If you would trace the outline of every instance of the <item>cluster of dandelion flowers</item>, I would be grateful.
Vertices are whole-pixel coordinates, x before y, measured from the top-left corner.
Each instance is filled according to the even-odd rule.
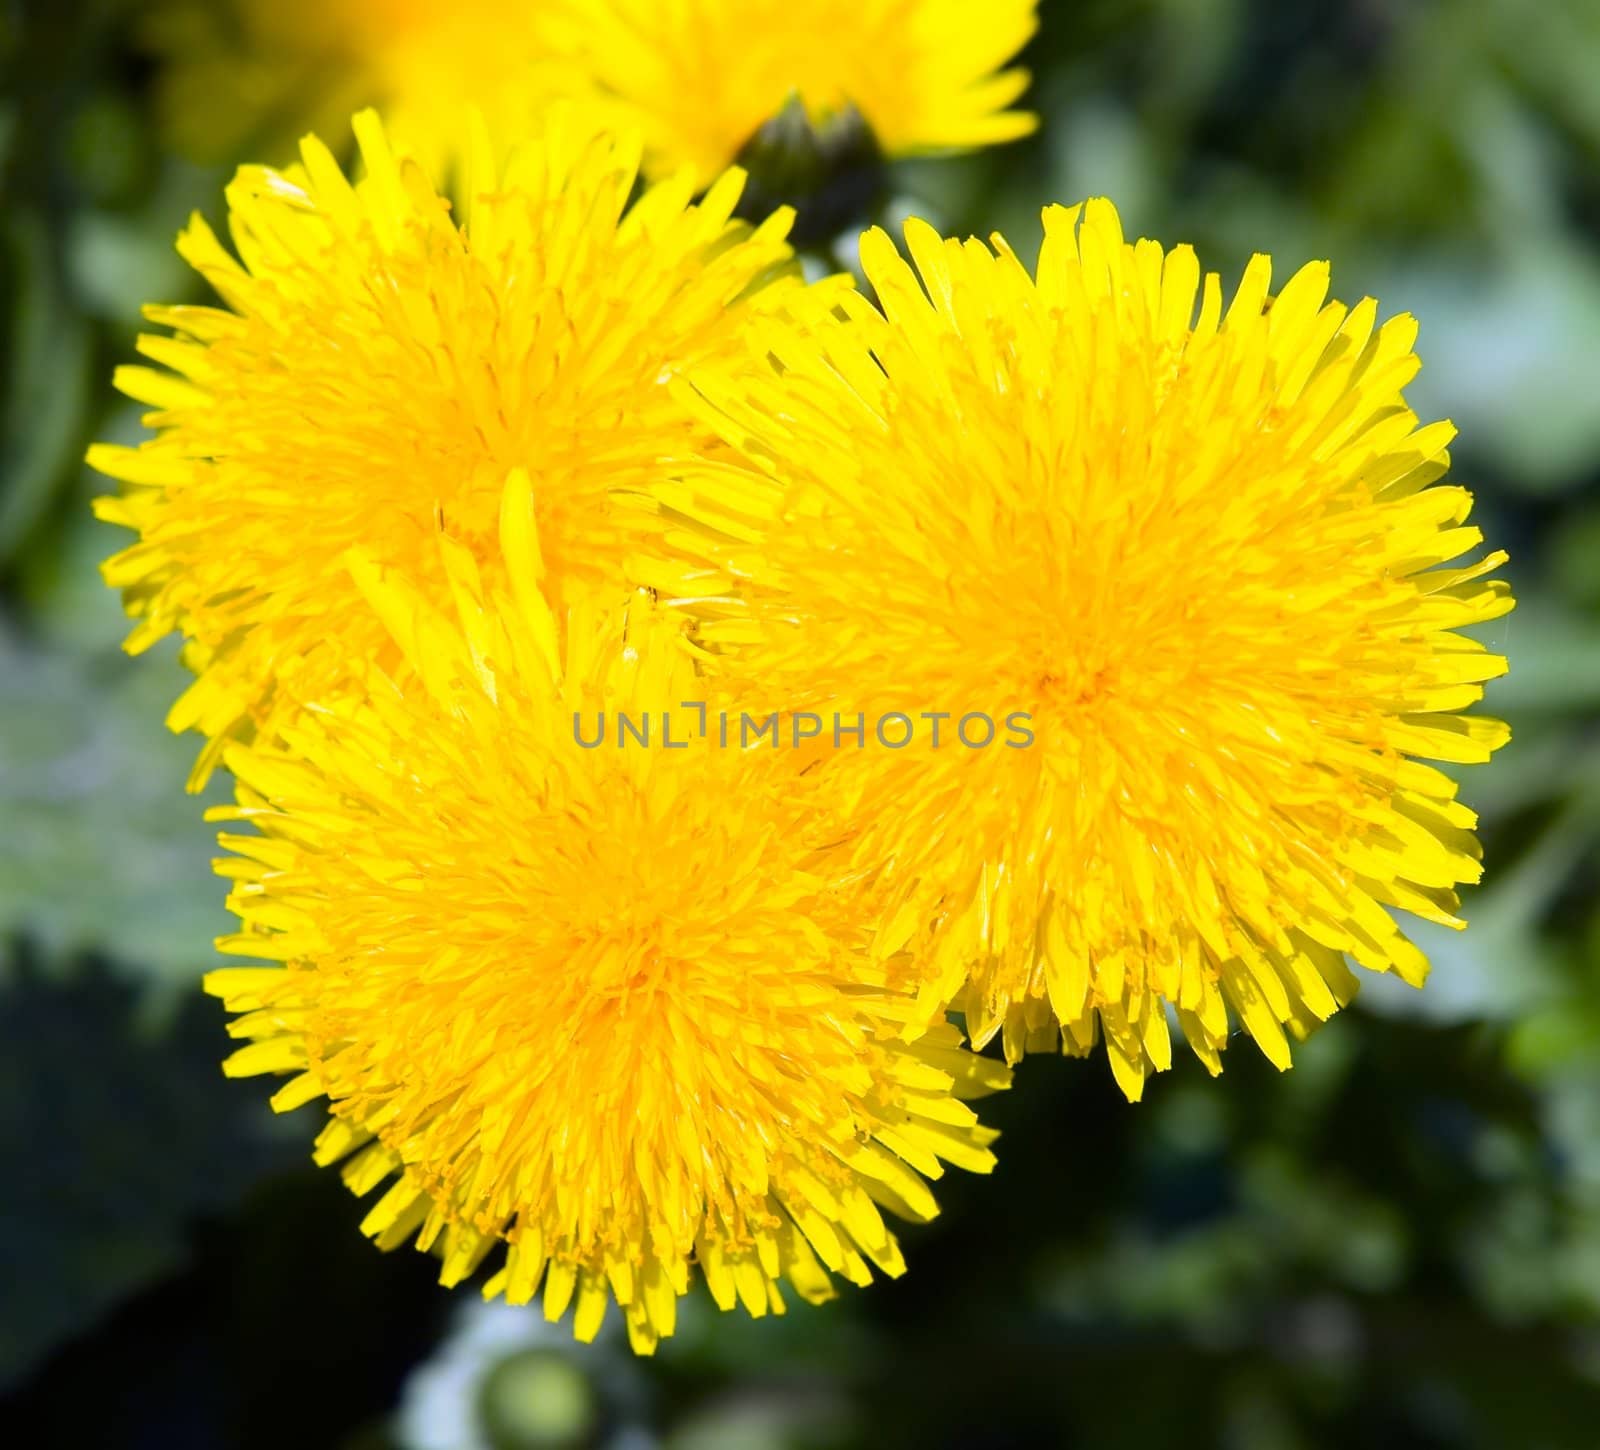
[[[700,637],[735,690],[782,708],[873,719],[927,713],[906,749],[847,740],[825,760],[861,866],[879,872],[878,953],[887,959],[909,947],[928,1014],[958,996],[975,1043],[1001,1032],[1009,1058],[1044,1040],[1085,1052],[1102,1033],[1116,1077],[1130,1097],[1170,1061],[1167,1006],[1212,1072],[1235,1018],[1280,1068],[1299,1036],[1355,990],[1346,960],[1420,984],[1427,966],[1393,912],[1458,927],[1456,886],[1480,875],[1473,815],[1435,764],[1482,762],[1509,734],[1500,722],[1463,714],[1505,661],[1460,632],[1512,607],[1505,585],[1485,579],[1505,556],[1452,564],[1480,543],[1466,490],[1444,485],[1450,425],[1419,426],[1401,392],[1417,370],[1414,321],[1327,301],[1328,268],[1309,264],[1269,297],[1270,261],[1254,257],[1229,306],[1190,248],[1126,243],[1111,204],[1048,211],[1036,278],[1003,243],[945,240],[920,222],[906,227],[914,271],[880,231],[863,238],[862,261],[883,309],[850,295],[847,319],[771,333],[780,366],[702,383],[703,413],[747,459],[742,473],[722,470],[679,499],[736,592],[712,598],[695,572],[663,564],[654,581],[704,617]],[[1030,715],[1031,748],[985,739],[982,722],[1018,711]]]
[[[267,725],[286,688],[305,699],[333,686],[350,662],[383,656],[386,637],[337,561],[352,544],[443,587],[433,536],[437,521],[490,562],[500,485],[511,468],[527,468],[535,485],[551,590],[560,599],[626,590],[625,553],[645,515],[611,508],[612,490],[647,490],[665,460],[698,447],[701,431],[667,385],[676,368],[708,368],[749,348],[744,314],[800,286],[789,274],[786,211],[755,228],[730,218],[743,178],[731,170],[695,205],[687,174],[656,184],[631,203],[639,146],[598,131],[584,114],[563,105],[497,164],[480,129],[466,218],[460,225],[415,161],[396,157],[372,112],[356,118],[366,178],[352,186],[318,140],[303,143],[303,164],[284,172],[245,167],[227,191],[237,261],[197,217],[179,247],[228,305],[149,309],[171,335],[142,337],[139,348],[159,366],[119,369],[117,386],[158,410],[147,418],[157,435],[137,448],[97,446],[89,461],[126,486],[98,510],[140,537],[104,567],[138,622],[129,649],[178,631],[198,680],[173,711],[173,728],[199,727],[213,742]]]
[[[1016,139],[1034,130],[1036,117],[1010,108],[1029,84],[1026,71],[1007,67],[1037,29],[1037,0],[997,0],[979,8],[963,0],[671,0],[557,0],[549,24],[561,47],[587,73],[596,96],[612,101],[624,124],[638,127],[646,138],[646,169],[661,174],[686,164],[707,179],[732,162],[763,125],[797,97],[816,126],[852,111],[866,122],[878,147],[890,157],[983,147]]]
[[[223,837],[241,932],[220,947],[283,965],[224,969],[207,978],[248,1043],[227,1062],[229,1074],[294,1073],[273,1100],[283,1110],[326,1094],[331,1116],[316,1152],[362,1194],[392,1179],[363,1225],[386,1248],[411,1239],[443,1256],[442,1282],[459,1283],[498,1245],[509,1250],[484,1292],[526,1304],[539,1287],[552,1320],[575,1301],[575,1333],[591,1339],[614,1298],[641,1352],[669,1333],[695,1263],[720,1307],[782,1311],[781,1280],[809,1301],[831,1296],[829,1270],[861,1284],[904,1265],[879,1208],[919,1221],[937,1211],[926,1182],[947,1162],[988,1172],[992,1137],[961,1099],[1005,1085],[1006,1069],[963,1050],[954,1028],[901,1042],[911,1003],[885,986],[846,911],[791,779],[768,755],[700,743],[681,749],[580,745],[573,718],[620,712],[692,741],[698,685],[677,628],[641,596],[624,612],[578,605],[564,624],[533,582],[541,573],[528,480],[514,474],[504,498],[509,591],[491,586],[464,544],[441,539],[455,609],[439,610],[419,585],[360,557],[351,565],[414,668],[405,687],[373,669],[359,700],[308,714],[273,746],[231,746],[227,759],[239,782],[237,815],[257,832]]]

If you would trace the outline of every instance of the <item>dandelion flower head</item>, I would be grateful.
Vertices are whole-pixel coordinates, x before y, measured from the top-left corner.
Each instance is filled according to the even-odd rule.
[[[698,684],[677,630],[641,600],[623,614],[580,605],[564,630],[535,582],[541,572],[529,479],[515,473],[504,491],[505,593],[490,585],[463,543],[442,539],[455,610],[436,610],[417,585],[359,555],[351,565],[413,666],[409,687],[371,670],[362,703],[311,711],[274,745],[229,748],[245,833],[223,837],[241,931],[219,947],[282,965],[220,970],[207,983],[239,1016],[229,1074],[294,1073],[273,1101],[282,1110],[325,1094],[331,1115],[316,1152],[362,1194],[391,1179],[363,1226],[386,1248],[412,1238],[443,1256],[442,1282],[459,1283],[497,1246],[509,1249],[485,1291],[525,1304],[540,1286],[552,1320],[575,1299],[575,1333],[590,1339],[614,1298],[640,1351],[670,1332],[694,1263],[720,1307],[782,1312],[781,1281],[809,1301],[830,1297],[830,1271],[860,1284],[904,1265],[879,1209],[918,1221],[937,1211],[926,1182],[947,1162],[987,1172],[992,1136],[959,1099],[1005,1084],[1006,1068],[963,1051],[956,1030],[942,1027],[910,1047],[900,1040],[912,1002],[888,990],[855,929],[792,787],[761,751],[597,745],[574,722],[616,710],[692,741]]]
[[[1461,563],[1481,542],[1466,489],[1445,484],[1450,424],[1421,425],[1402,395],[1417,370],[1415,321],[1329,301],[1326,264],[1306,265],[1270,297],[1270,260],[1255,256],[1228,306],[1190,248],[1126,242],[1111,204],[1048,211],[1036,277],[1004,243],[944,240],[922,222],[907,225],[910,266],[881,231],[863,238],[862,261],[883,310],[857,294],[843,299],[851,321],[773,332],[781,365],[700,387],[705,415],[747,459],[742,473],[708,475],[680,501],[735,593],[718,597],[694,570],[663,562],[655,582],[702,615],[701,637],[735,690],[798,711],[923,715],[909,749],[846,746],[826,756],[861,865],[880,872],[879,955],[911,949],[929,1014],[958,996],[977,1043],[1001,1032],[1010,1058],[1042,1040],[1086,1052],[1102,1035],[1116,1076],[1130,1097],[1171,1060],[1167,1007],[1212,1072],[1235,1021],[1280,1068],[1290,1065],[1290,1042],[1350,998],[1348,961],[1420,984],[1427,964],[1395,913],[1459,927],[1457,886],[1480,876],[1474,817],[1439,764],[1481,763],[1508,737],[1502,723],[1464,713],[1506,661],[1463,632],[1511,608],[1497,553]],[[967,712],[1001,721],[1016,711],[1031,718],[1032,746],[970,748],[956,733]]]
[[[318,140],[304,142],[302,164],[285,172],[245,167],[227,191],[236,259],[197,216],[178,244],[226,305],[150,308],[163,333],[139,341],[154,366],[119,369],[118,387],[151,407],[156,436],[137,448],[96,446],[89,461],[125,485],[99,512],[140,536],[104,568],[138,622],[130,650],[177,631],[199,678],[171,716],[174,729],[197,727],[213,740],[266,725],[288,681],[302,699],[387,643],[338,560],[352,544],[442,584],[434,538],[438,522],[491,563],[500,484],[518,466],[534,478],[550,591],[563,602],[582,590],[626,591],[625,552],[643,513],[620,515],[607,504],[612,489],[646,491],[664,464],[701,436],[666,384],[675,368],[711,366],[748,346],[743,319],[750,295],[777,296],[786,285],[762,286],[787,269],[786,212],[757,228],[730,219],[743,179],[730,171],[695,205],[687,175],[656,184],[630,205],[638,143],[600,133],[580,111],[563,106],[497,164],[481,131],[467,216],[460,225],[415,161],[397,158],[372,112],[356,118],[366,177],[352,186]]]
[[[544,20],[550,5],[482,0],[158,0],[145,24],[150,48],[162,64],[160,99],[170,137],[190,156],[226,160],[249,148],[271,148],[308,130],[331,135],[357,109],[381,108],[400,146],[434,169],[457,159],[467,138],[461,119],[470,105],[509,133],[527,126],[541,104],[571,85],[570,65],[555,57]]]
[[[645,131],[649,174],[662,177],[688,165],[706,185],[732,163],[758,130],[796,96],[817,125],[852,109],[867,121],[888,156],[966,149],[1012,140],[1033,130],[1034,117],[1010,108],[1027,87],[1027,73],[1007,67],[1037,28],[1037,0],[998,0],[979,10],[963,0],[815,0],[796,6],[773,0],[556,0],[508,5],[477,0],[207,0],[162,0],[147,28],[163,67],[163,102],[172,135],[193,155],[227,157],[246,144],[268,144],[285,126],[326,130],[356,109],[377,105],[389,119],[399,144],[431,167],[445,167],[458,156],[465,135],[458,119],[471,104],[509,135],[527,127],[553,97],[583,95],[605,100],[617,123]]]
[[[574,57],[599,95],[612,101],[625,124],[636,125],[646,137],[646,170],[661,175],[686,165],[708,179],[734,160],[762,126],[797,96],[818,126],[853,108],[870,126],[878,146],[889,156],[976,148],[1015,139],[1034,130],[1035,117],[1010,108],[1028,86],[1026,71],[1005,68],[1035,32],[1037,0],[995,0],[981,7],[960,0],[601,0],[558,0],[549,23],[558,47]]]

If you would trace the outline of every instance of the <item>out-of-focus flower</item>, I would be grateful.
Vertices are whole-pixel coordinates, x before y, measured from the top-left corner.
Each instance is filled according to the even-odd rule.
[[[615,1338],[603,1329],[594,1345],[577,1346],[562,1328],[501,1300],[485,1303],[460,1301],[449,1329],[426,1360],[413,1369],[402,1388],[392,1432],[399,1450],[497,1450],[507,1443],[550,1449],[635,1450],[654,1444],[645,1428],[645,1384],[637,1361],[614,1350]]]
[[[771,331],[780,365],[701,385],[704,417],[748,458],[743,473],[723,469],[674,503],[699,519],[733,596],[712,597],[701,576],[664,564],[651,578],[703,616],[700,637],[744,696],[797,711],[911,717],[917,732],[827,753],[826,764],[861,867],[880,873],[879,956],[912,949],[928,1014],[959,995],[975,1042],[1001,1032],[1012,1059],[1038,1040],[1086,1052],[1102,1031],[1117,1079],[1131,1098],[1169,1061],[1168,1006],[1212,1072],[1235,1017],[1280,1068],[1290,1065],[1289,1039],[1335,1011],[1355,990],[1346,960],[1420,984],[1427,965],[1392,913],[1458,926],[1456,886],[1480,876],[1474,817],[1433,762],[1484,762],[1509,734],[1501,722],[1463,714],[1506,661],[1459,631],[1511,609],[1506,585],[1486,579],[1505,555],[1452,565],[1481,542],[1464,488],[1443,485],[1451,425],[1419,426],[1401,391],[1417,371],[1414,320],[1327,301],[1328,267],[1313,262],[1269,297],[1270,261],[1254,257],[1229,307],[1190,249],[1126,243],[1111,204],[1049,210],[1036,280],[1003,242],[945,241],[921,222],[906,227],[915,272],[880,231],[863,238],[862,261],[884,309],[851,294],[848,320]]]
[[[559,0],[550,25],[562,48],[578,57],[595,85],[646,138],[646,171],[659,176],[686,164],[707,180],[733,161],[764,125],[796,97],[819,129],[852,113],[864,119],[882,152],[890,156],[975,148],[1019,138],[1035,129],[1036,117],[1010,109],[1029,83],[1026,71],[1006,68],[1037,29],[1037,0],[996,0],[981,7],[962,0],[605,0]]]
[[[248,149],[268,154],[309,130],[334,135],[353,112],[373,105],[382,109],[399,145],[433,169],[446,167],[461,151],[468,108],[477,108],[508,135],[523,130],[551,95],[574,89],[571,63],[554,55],[544,18],[551,7],[520,0],[191,0],[158,0],[146,24],[148,41],[162,67],[160,101],[168,134],[186,154],[225,161]]]
[[[382,655],[386,637],[337,560],[359,542],[384,566],[401,565],[443,587],[433,535],[439,522],[470,547],[492,541],[501,483],[514,466],[533,476],[552,593],[562,601],[588,590],[626,592],[625,550],[644,513],[617,514],[607,501],[612,490],[647,491],[672,458],[696,446],[701,433],[666,383],[680,366],[708,367],[748,347],[742,321],[752,293],[770,300],[792,288],[764,285],[788,269],[787,212],[754,229],[730,219],[743,179],[730,171],[695,205],[687,175],[652,187],[630,206],[638,144],[600,134],[576,110],[561,106],[499,165],[480,131],[463,226],[413,161],[397,159],[375,114],[356,117],[367,178],[353,186],[315,138],[303,144],[303,164],[284,172],[245,167],[227,192],[237,261],[197,216],[178,245],[228,305],[148,310],[172,334],[142,337],[139,348],[160,367],[120,368],[117,386],[152,407],[156,437],[138,448],[96,446],[89,461],[126,485],[98,511],[141,537],[104,567],[139,623],[127,645],[135,651],[176,630],[198,680],[172,711],[172,728],[199,727],[213,742],[266,725],[283,690],[306,700],[337,681],[351,661]]]
[[[193,154],[229,156],[246,143],[269,144],[272,135],[329,128],[358,107],[382,107],[402,145],[431,165],[449,162],[461,141],[467,108],[483,109],[497,130],[516,136],[553,95],[603,97],[618,124],[641,128],[647,139],[646,170],[657,178],[691,166],[702,186],[721,173],[794,96],[819,128],[847,115],[863,117],[884,153],[892,156],[984,146],[1028,134],[1036,118],[1010,108],[1028,85],[1026,72],[1006,68],[1037,28],[1037,0],[995,0],[980,8],[964,0],[553,0],[509,4],[469,0],[163,0],[149,25],[153,47],[164,63],[164,99],[172,135]]]
[[[231,1030],[249,1043],[227,1060],[228,1074],[292,1073],[272,1101],[282,1111],[326,1095],[331,1116],[315,1151],[360,1194],[391,1180],[362,1226],[385,1248],[414,1239],[443,1257],[442,1283],[458,1284],[497,1246],[510,1248],[484,1292],[526,1304],[541,1285],[548,1318],[575,1304],[575,1334],[591,1339],[614,1298],[641,1353],[669,1333],[695,1263],[719,1307],[781,1312],[780,1281],[810,1301],[831,1296],[829,1270],[860,1284],[904,1265],[879,1208],[919,1221],[937,1211],[926,1182],[947,1162],[987,1172],[992,1137],[959,1099],[1003,1085],[1007,1070],[968,1053],[942,1024],[912,1046],[900,1040],[913,1006],[875,968],[794,778],[771,755],[692,741],[697,683],[676,627],[640,595],[624,612],[579,605],[562,628],[544,592],[530,480],[518,470],[505,485],[500,527],[505,569],[491,584],[464,542],[436,533],[454,612],[437,611],[424,589],[362,553],[350,565],[410,665],[405,686],[368,669],[359,693],[282,728],[280,744],[230,747],[226,761],[239,780],[237,808],[220,812],[257,828],[223,838],[241,932],[219,947],[283,965],[219,970],[206,983],[239,1016]],[[672,729],[681,748],[580,744],[575,722],[603,709]]]

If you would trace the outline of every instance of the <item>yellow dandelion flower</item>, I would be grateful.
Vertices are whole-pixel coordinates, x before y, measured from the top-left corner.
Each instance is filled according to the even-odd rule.
[[[142,337],[139,349],[160,367],[120,368],[116,385],[157,410],[145,420],[158,434],[138,448],[96,446],[89,462],[126,485],[98,511],[141,537],[104,567],[139,622],[127,645],[136,652],[170,631],[182,633],[198,680],[172,712],[173,729],[198,728],[215,741],[266,722],[284,685],[305,699],[385,642],[337,559],[359,542],[381,562],[440,580],[433,535],[437,518],[466,542],[492,540],[500,483],[513,466],[533,475],[554,594],[626,588],[623,558],[636,519],[607,506],[611,489],[646,489],[667,460],[691,447],[699,432],[666,383],[673,371],[740,353],[747,297],[788,266],[787,212],[754,229],[730,219],[743,179],[729,171],[693,206],[687,175],[655,185],[630,206],[638,144],[594,133],[577,113],[561,108],[499,167],[479,140],[469,219],[460,227],[415,162],[397,160],[372,112],[355,120],[367,177],[353,186],[315,138],[303,143],[303,165],[284,172],[245,167],[227,191],[237,261],[196,216],[178,245],[227,306],[151,308],[147,315],[171,334]]]
[[[1126,243],[1111,204],[1048,211],[1036,278],[1003,242],[945,241],[922,222],[905,229],[915,272],[880,231],[863,238],[862,261],[884,309],[848,295],[849,321],[772,333],[783,368],[701,385],[704,414],[749,461],[701,478],[675,505],[698,518],[738,593],[710,599],[701,577],[665,563],[650,577],[702,614],[702,641],[749,699],[867,723],[867,743],[836,735],[826,759],[862,865],[882,869],[879,955],[914,948],[927,1010],[961,998],[975,1042],[1001,1031],[1012,1059],[1037,1037],[1085,1052],[1102,1031],[1118,1080],[1131,1098],[1170,1060],[1167,1007],[1212,1072],[1235,1018],[1279,1067],[1290,1065],[1288,1038],[1333,1013],[1355,990],[1346,960],[1420,984],[1427,965],[1394,913],[1458,927],[1456,886],[1480,877],[1474,818],[1434,762],[1480,763],[1509,736],[1501,722],[1463,714],[1506,662],[1460,631],[1512,608],[1505,584],[1485,579],[1506,556],[1451,563],[1481,542],[1464,488],[1443,485],[1451,425],[1420,425],[1402,395],[1418,368],[1415,321],[1328,301],[1328,266],[1308,264],[1269,297],[1270,260],[1254,257],[1230,305],[1190,248]],[[878,740],[872,722],[908,714],[916,738],[898,721]]]
[[[530,480],[518,471],[503,492],[504,587],[490,583],[466,543],[438,536],[455,612],[438,611],[421,585],[358,554],[351,567],[414,670],[406,689],[371,669],[359,701],[311,711],[275,744],[230,747],[239,806],[215,813],[257,829],[222,838],[242,932],[217,944],[226,952],[282,964],[215,971],[206,984],[237,1013],[229,1075],[292,1074],[272,1101],[282,1111],[326,1094],[331,1117],[315,1152],[362,1195],[389,1181],[362,1227],[386,1249],[412,1239],[443,1257],[442,1283],[461,1282],[499,1245],[509,1250],[484,1292],[526,1304],[540,1287],[551,1320],[575,1303],[574,1332],[591,1339],[614,1298],[640,1352],[670,1332],[695,1263],[719,1307],[782,1313],[781,1280],[811,1302],[831,1296],[829,1271],[859,1284],[904,1265],[879,1208],[919,1221],[937,1212],[928,1184],[946,1162],[987,1173],[992,1138],[961,1099],[1005,1085],[1006,1068],[963,1051],[955,1029],[941,1027],[911,1047],[899,1040],[913,1004],[885,987],[812,838],[792,781],[767,752],[718,749],[695,736],[698,681],[671,625],[642,600],[623,620],[595,604],[574,608],[563,631],[544,593]],[[599,739],[598,711],[656,729],[654,748]]]
[[[1037,120],[1010,108],[1028,86],[1025,71],[1005,68],[1035,32],[1037,0],[998,0],[979,11],[965,0],[814,0],[799,6],[771,0],[559,0],[511,6],[478,0],[163,0],[149,27],[154,50],[164,62],[163,104],[172,134],[191,154],[225,156],[260,138],[263,127],[325,130],[359,107],[381,106],[405,146],[431,165],[443,164],[459,149],[458,117],[469,104],[484,110],[507,135],[523,129],[551,96],[597,93],[648,139],[647,168],[656,177],[692,166],[703,185],[719,174],[794,95],[819,125],[852,107],[869,122],[883,151],[893,156],[985,146],[1027,135]]]
[[[687,164],[705,179],[715,175],[795,96],[818,126],[852,108],[868,122],[881,149],[890,156],[975,148],[1019,138],[1035,129],[1035,116],[1009,109],[1028,87],[1026,71],[1005,68],[1037,29],[1037,0],[999,0],[977,7],[964,0],[653,0],[566,0],[554,6],[551,27],[559,45],[646,138],[646,168],[660,175]]]
[[[383,110],[399,143],[432,169],[456,158],[464,138],[460,118],[470,106],[478,108],[509,135],[526,128],[541,103],[573,86],[572,63],[555,55],[546,23],[549,4],[507,4],[502,0],[160,0],[145,23],[150,48],[162,66],[159,99],[167,132],[186,154],[209,159],[229,159],[247,148],[271,147],[308,130],[329,134],[357,110],[374,105]]]

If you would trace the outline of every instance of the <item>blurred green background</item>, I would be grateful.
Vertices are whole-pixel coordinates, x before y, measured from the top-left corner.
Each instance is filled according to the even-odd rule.
[[[890,209],[1035,245],[1041,203],[1109,192],[1131,231],[1193,243],[1231,278],[1251,251],[1333,259],[1336,292],[1419,314],[1426,367],[1411,396],[1419,412],[1459,423],[1454,476],[1475,488],[1489,538],[1510,548],[1519,610],[1490,636],[1514,661],[1490,706],[1514,722],[1515,742],[1466,789],[1483,816],[1488,884],[1469,898],[1467,935],[1425,934],[1437,971],[1424,995],[1377,980],[1279,1076],[1243,1043],[1217,1083],[1187,1058],[1127,1107],[1102,1063],[1037,1059],[985,1115],[1005,1131],[996,1179],[949,1178],[938,1223],[905,1233],[909,1277],[761,1324],[688,1303],[679,1337],[636,1363],[617,1335],[586,1351],[536,1317],[437,1289],[422,1256],[380,1257],[355,1231],[361,1207],[305,1156],[316,1110],[275,1121],[256,1086],[222,1081],[222,1013],[195,988],[225,918],[200,804],[181,790],[195,742],[167,737],[159,721],[180,680],[170,651],[134,664],[118,652],[124,622],[94,568],[119,537],[89,517],[88,441],[137,438],[137,409],[110,393],[111,367],[131,356],[139,303],[198,295],[169,243],[192,206],[218,221],[222,175],[163,149],[133,0],[5,0],[0,14],[0,924],[0,1428],[23,1446],[507,1450],[554,1446],[743,1450],[796,1447],[1223,1446],[1573,1447],[1600,1445],[1600,186],[1600,4],[1595,0],[1076,0],[1047,0],[1031,62],[1042,132],[1015,148],[897,169]]]

